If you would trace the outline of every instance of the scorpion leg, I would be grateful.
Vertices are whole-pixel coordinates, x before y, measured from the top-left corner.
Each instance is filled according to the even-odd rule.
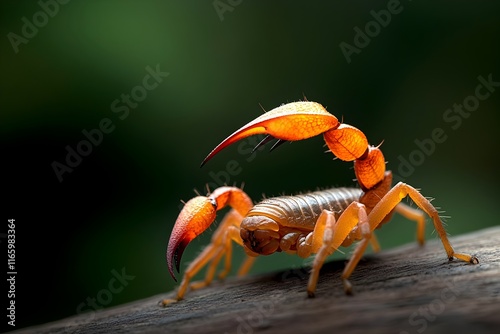
[[[373,231],[370,239],[370,244],[374,252],[379,252],[381,248],[377,238]]]
[[[218,250],[213,244],[208,245],[189,266],[184,275],[183,279],[179,288],[175,299],[165,299],[161,301],[162,306],[166,306],[169,304],[174,303],[178,301],[183,299],[184,295],[186,292],[190,281],[193,276],[207,263],[211,260]]]
[[[368,216],[370,224],[370,229],[374,230],[391,211],[393,209],[401,210],[398,206],[403,198],[409,196],[416,205],[432,218],[435,229],[441,240],[449,260],[456,258],[469,263],[474,264],[480,263],[477,257],[464,253],[456,253],[449,241],[442,222],[436,209],[418,190],[405,183],[399,182],[389,191],[371,211]],[[419,228],[419,233],[423,232],[423,228]],[[419,236],[423,241],[423,233]],[[404,209],[407,213],[410,211]],[[423,224],[419,222],[420,226]]]
[[[361,240],[355,249],[341,276],[346,293],[351,295],[352,291],[352,286],[348,279],[356,267],[365,251],[368,244],[374,237],[373,231],[393,209],[407,218],[417,222],[417,238],[420,244],[424,244],[424,239],[425,217],[423,212],[412,208],[400,202],[404,197],[408,196],[426,213],[433,219],[433,223],[447,253],[449,260],[456,258],[474,264],[479,263],[479,260],[474,256],[462,253],[456,253],[449,242],[444,228],[437,211],[431,203],[414,188],[404,183],[400,182],[388,192],[372,210],[365,221],[361,214],[358,225],[361,236]],[[340,219],[348,212],[344,212],[337,223],[340,224]]]
[[[224,279],[231,270],[232,261],[232,241],[243,247],[243,242],[241,238],[239,226],[243,218],[237,211],[233,210],[226,215],[221,223],[219,229],[214,234],[212,238],[212,244],[220,249],[218,253],[214,256],[203,281],[192,282],[189,289],[193,290],[208,286],[213,280],[217,266],[224,255],[225,255],[224,268],[218,275],[218,279]],[[238,271],[238,276],[243,276],[250,270],[256,258],[256,253],[255,256],[248,255]]]
[[[417,240],[421,246],[424,244],[425,226],[425,214],[421,210],[415,209],[403,203],[399,203],[395,208],[395,211],[402,215],[407,219],[416,221],[417,225]]]
[[[309,297],[314,297],[320,269],[323,265],[327,257],[340,247],[356,225],[359,225],[363,231],[367,229],[369,233],[368,219],[365,206],[357,202],[352,202],[345,210],[337,220],[332,212],[324,209],[315,225],[325,226],[318,229],[318,232],[324,231],[321,236],[315,231],[313,232],[312,251],[317,253],[314,259],[309,279],[307,290]],[[370,233],[364,240],[365,244],[363,250],[367,245],[371,237]],[[343,276],[344,287],[347,289],[349,284]],[[321,244],[317,250],[319,242]],[[322,236],[322,242],[319,241]]]
[[[192,290],[196,290],[204,287],[209,285],[213,279],[217,266],[224,254],[224,248],[219,247],[207,269],[206,275],[204,280],[196,281],[190,283],[189,285],[189,289]]]
[[[256,257],[247,255],[246,259],[245,260],[240,267],[237,273],[238,276],[240,277],[246,275],[251,268],[256,259]]]
[[[361,258],[366,250],[367,246],[371,239],[372,235],[369,224],[368,219],[366,216],[366,210],[363,213],[364,216],[362,220],[361,218],[358,225],[359,227],[359,231],[361,235],[361,241],[357,245],[352,255],[344,269],[341,278],[344,286],[344,290],[346,294],[352,294],[352,284],[348,280],[348,279],[356,267]]]

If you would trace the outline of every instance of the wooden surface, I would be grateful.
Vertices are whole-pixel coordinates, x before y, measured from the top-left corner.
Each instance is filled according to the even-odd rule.
[[[456,260],[449,263],[439,240],[430,241],[421,249],[416,243],[365,257],[361,262],[351,278],[354,288],[354,296],[345,296],[339,277],[346,261],[336,261],[326,264],[321,273],[316,298],[310,299],[306,298],[307,267],[259,276],[251,276],[243,279],[231,278],[222,283],[214,283],[211,287],[187,294],[187,300],[162,308],[157,305],[158,301],[166,297],[173,297],[173,293],[159,295],[136,302],[90,314],[84,314],[44,325],[21,330],[14,333],[254,333],[399,333],[500,333],[500,226],[450,239],[456,250],[473,253],[481,260],[478,265],[467,264]]]

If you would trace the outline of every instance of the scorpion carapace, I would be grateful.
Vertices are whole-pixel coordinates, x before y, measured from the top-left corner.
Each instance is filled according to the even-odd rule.
[[[376,251],[379,246],[372,231],[388,221],[395,211],[417,223],[417,239],[420,244],[424,243],[425,214],[431,218],[435,229],[441,240],[449,260],[456,258],[475,265],[479,262],[476,257],[465,253],[457,253],[451,245],[437,210],[420,192],[408,184],[399,182],[392,188],[392,173],[385,170],[385,160],[379,147],[371,146],[363,132],[352,126],[341,123],[320,104],[315,102],[304,101],[286,104],[267,112],[241,128],[224,140],[203,160],[202,165],[227,146],[251,135],[264,134],[282,141],[296,141],[322,134],[329,150],[342,161],[354,161],[355,174],[360,188],[336,188],[295,196],[286,196],[265,200],[254,206],[249,196],[237,187],[219,187],[206,196],[198,196],[187,202],[178,217],[171,235],[166,254],[169,271],[174,278],[173,265],[178,271],[182,253],[189,242],[209,227],[215,219],[217,211],[227,206],[231,207],[212,236],[212,241],[187,268],[175,299],[162,300],[164,306],[183,298],[192,277],[210,262],[204,281],[193,283],[189,286],[193,289],[205,286],[213,280],[217,266],[225,256],[224,268],[218,277],[224,278],[231,268],[232,241],[243,247],[248,255],[237,274],[242,275],[247,273],[257,255],[267,255],[281,251],[294,254],[304,258],[315,254],[307,289],[308,295],[313,296],[316,288],[319,272],[326,258],[341,246],[347,246],[355,241],[359,241],[341,276],[346,294],[353,290],[348,280],[370,242]],[[419,209],[414,209],[400,202],[408,195]],[[268,142],[268,136],[262,143]]]

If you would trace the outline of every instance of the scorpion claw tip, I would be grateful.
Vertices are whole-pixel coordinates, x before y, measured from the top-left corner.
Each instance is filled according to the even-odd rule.
[[[169,272],[173,279],[177,282],[174,271],[174,266],[177,273],[181,272],[180,271],[180,263],[184,250],[190,241],[186,239],[181,239],[177,245],[174,241],[171,248],[169,243],[169,246],[167,250],[167,261]]]
[[[201,162],[200,167],[201,169],[211,158],[210,154],[209,156],[208,156]]]

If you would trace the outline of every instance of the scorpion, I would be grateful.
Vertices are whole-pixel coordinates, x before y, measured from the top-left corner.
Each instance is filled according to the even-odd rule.
[[[209,227],[215,220],[217,211],[229,206],[230,210],[224,217],[215,231],[209,244],[186,269],[175,299],[165,299],[161,302],[164,306],[183,299],[188,288],[197,289],[209,285],[213,279],[218,265],[225,255],[224,265],[218,277],[223,279],[231,270],[232,241],[244,248],[246,256],[237,274],[241,276],[247,274],[258,255],[269,255],[276,252],[285,252],[306,258],[315,253],[307,286],[307,296],[314,297],[320,270],[328,256],[332,254],[341,246],[345,247],[358,242],[341,275],[341,280],[346,294],[352,294],[352,285],[348,280],[370,243],[375,252],[379,250],[379,245],[373,231],[390,220],[394,211],[417,223],[417,240],[420,245],[424,245],[425,214],[429,216],[442,243],[449,262],[454,258],[473,264],[479,264],[476,256],[456,252],[450,243],[437,209],[417,189],[401,181],[392,187],[392,173],[385,168],[386,164],[380,147],[369,145],[364,132],[340,121],[320,104],[312,101],[300,101],[281,105],[263,114],[233,133],[212,150],[202,162],[202,166],[224,148],[248,136],[260,134],[267,135],[254,149],[274,139],[278,140],[271,149],[284,142],[301,140],[322,134],[330,152],[343,161],[353,161],[355,175],[360,188],[335,188],[292,196],[284,196],[266,199],[255,205],[247,194],[239,187],[225,186],[219,187],[206,196],[197,196],[186,202],[175,223],[168,244],[166,255],[169,273],[176,282],[173,265],[178,272],[183,251],[190,242]],[[207,272],[204,280],[190,284],[191,279],[207,264]],[[408,196],[421,210],[400,202]]]

